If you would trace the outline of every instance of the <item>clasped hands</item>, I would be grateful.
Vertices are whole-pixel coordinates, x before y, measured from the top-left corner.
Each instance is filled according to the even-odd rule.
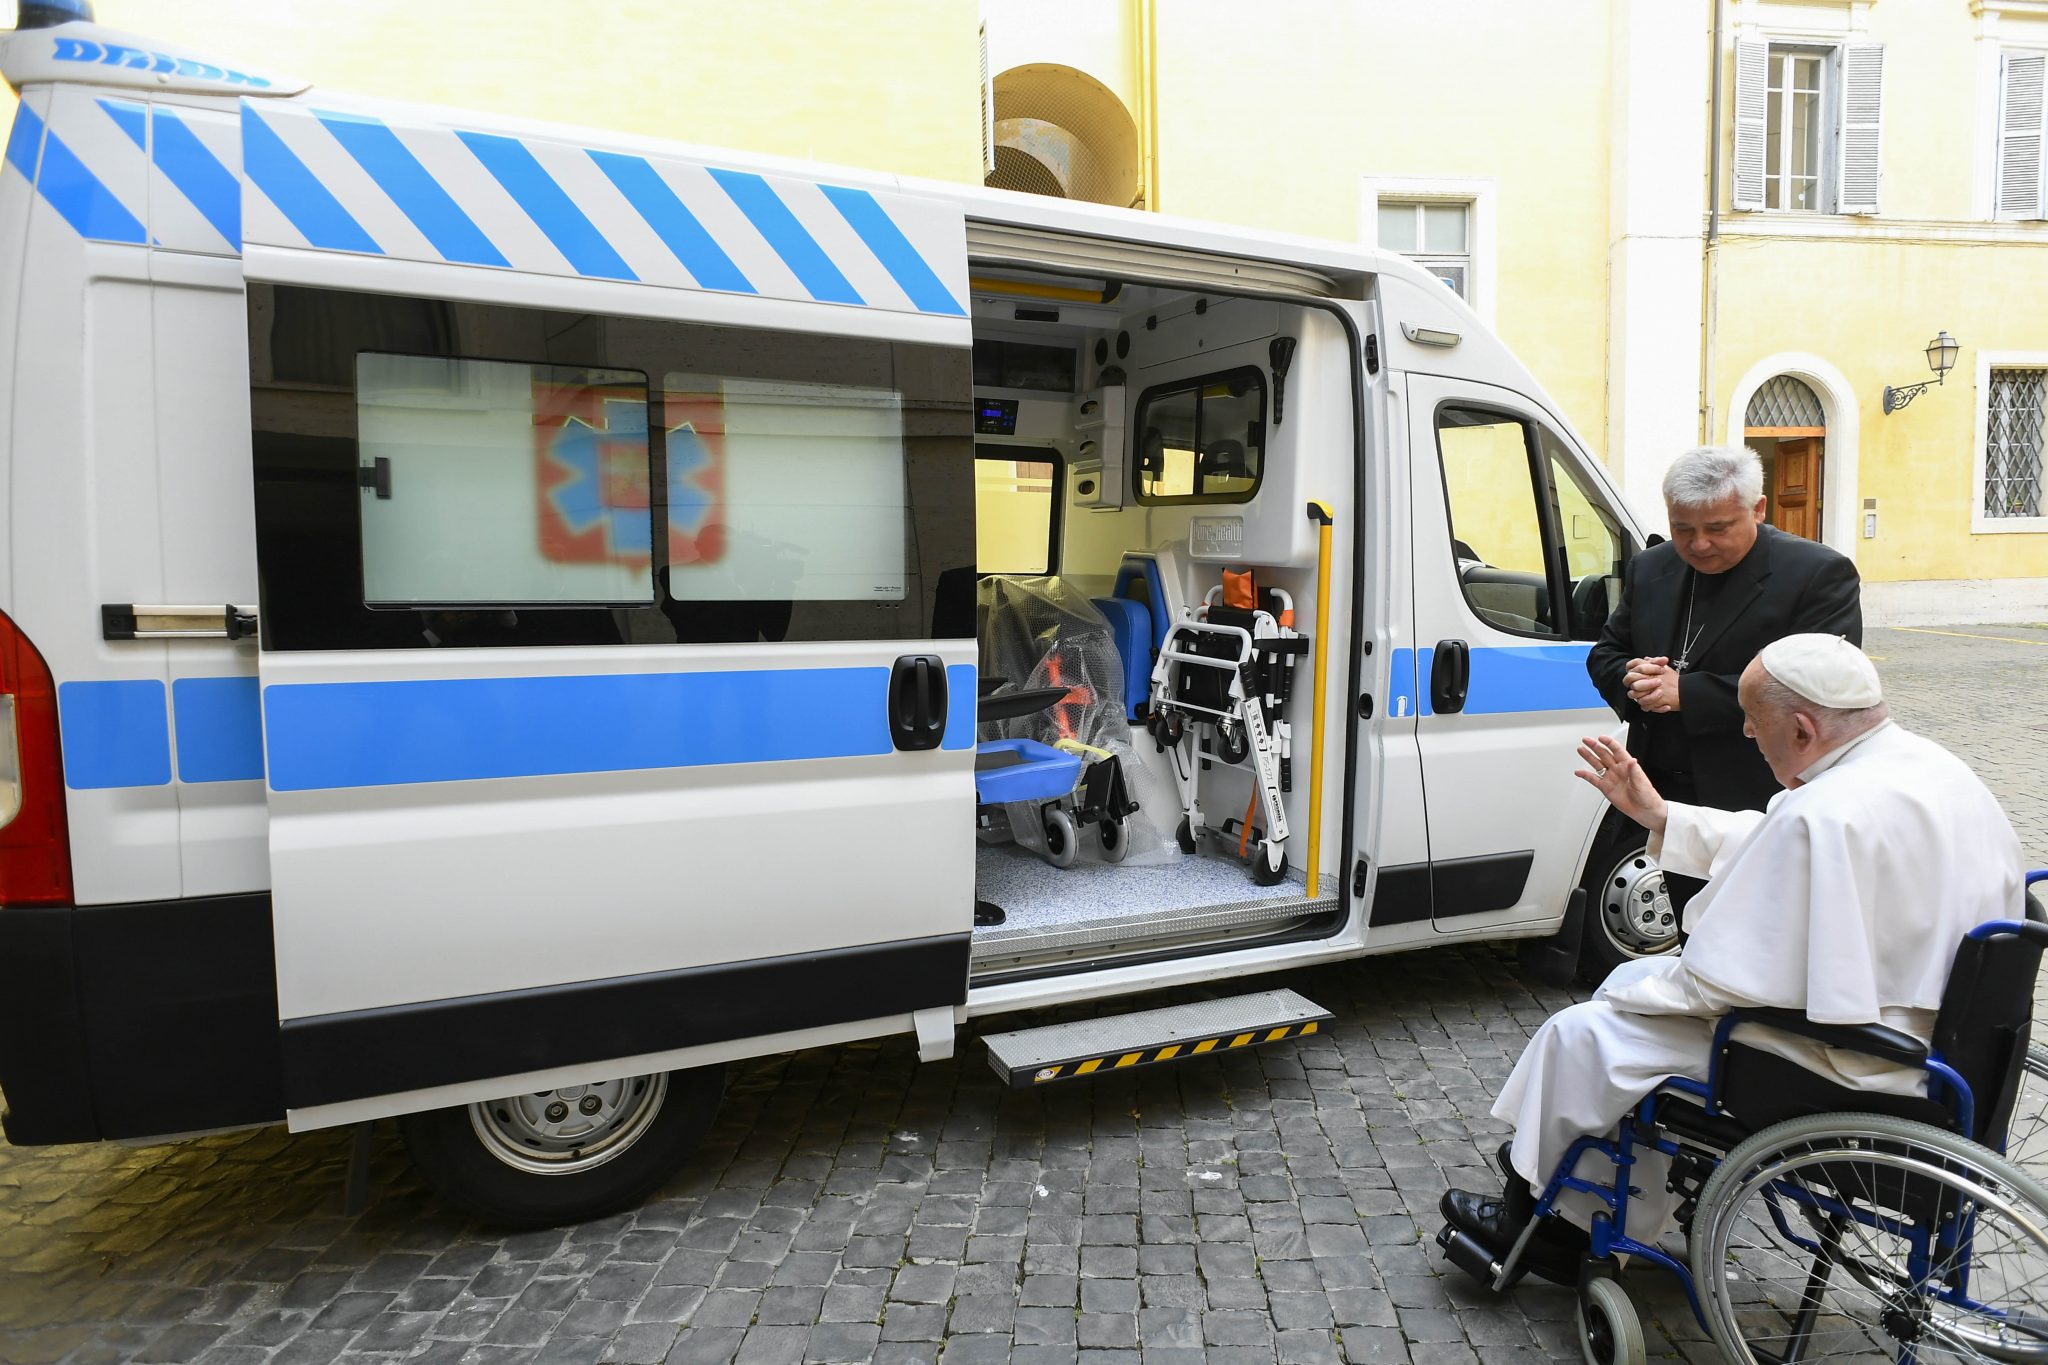
[[[1680,671],[1672,666],[1668,657],[1654,656],[1628,660],[1623,681],[1633,700],[1646,712],[1666,713],[1677,712],[1680,708]]]

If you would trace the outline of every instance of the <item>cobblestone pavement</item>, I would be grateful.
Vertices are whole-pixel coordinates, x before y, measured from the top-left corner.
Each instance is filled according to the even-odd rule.
[[[1434,1256],[1435,1202],[1447,1182],[1485,1186],[1480,1155],[1500,1140],[1486,1105],[1532,1029],[1568,996],[1522,983],[1499,950],[1443,950],[1301,973],[1285,981],[1337,1012],[1335,1029],[1305,1042],[1026,1095],[1001,1089],[970,1038],[956,1061],[920,1067],[906,1041],[820,1050],[736,1068],[719,1124],[694,1162],[642,1210],[575,1229],[503,1237],[449,1212],[413,1177],[393,1136],[379,1136],[376,1201],[360,1218],[340,1216],[344,1137],[265,1130],[151,1148],[0,1149],[0,1361],[431,1362],[887,1361],[1322,1362],[1506,1362],[1578,1359],[1568,1293],[1531,1285],[1495,1302]],[[1963,752],[2006,799],[2035,865],[2048,865],[2048,629],[1960,627],[1961,635],[1885,629],[1871,636],[1902,720]],[[1652,1354],[1714,1359],[1676,1294],[1648,1269],[1626,1277],[1649,1322]]]

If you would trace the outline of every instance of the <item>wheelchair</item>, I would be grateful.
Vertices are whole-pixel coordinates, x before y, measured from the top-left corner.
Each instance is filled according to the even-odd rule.
[[[1498,1293],[1520,1280],[1525,1251],[1565,1190],[1580,1191],[1594,1201],[1589,1250],[1580,1270],[1576,1323],[1584,1359],[1594,1365],[1634,1365],[1647,1357],[1642,1320],[1618,1280],[1619,1257],[1641,1258],[1674,1274],[1700,1324],[1729,1361],[1783,1363],[1814,1360],[2048,1362],[2048,1183],[2002,1153],[2023,1080],[2039,1091],[2044,1053],[2029,1040],[2035,980],[2048,935],[2048,915],[2030,892],[2026,920],[1981,924],[1957,948],[1930,1045],[1888,1027],[1815,1024],[1795,1010],[1736,1010],[1716,1025],[1708,1079],[1671,1076],[1621,1120],[1613,1137],[1582,1138],[1571,1146],[1537,1199],[1534,1217],[1503,1257],[1449,1224],[1436,1239],[1452,1263]],[[1734,1036],[1744,1024],[1759,1025],[1926,1072],[1925,1097],[1850,1090]],[[1684,1260],[1629,1232],[1633,1171],[1647,1151],[1664,1156],[1687,1247]],[[1577,1171],[1584,1157],[1601,1157],[1613,1172],[1607,1183]]]

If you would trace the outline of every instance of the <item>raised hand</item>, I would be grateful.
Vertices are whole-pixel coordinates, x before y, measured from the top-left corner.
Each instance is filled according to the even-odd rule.
[[[1635,758],[1616,740],[1605,737],[1585,737],[1578,745],[1578,755],[1589,767],[1575,771],[1575,775],[1596,788],[1617,810],[1653,832],[1662,833],[1667,819],[1667,805]]]

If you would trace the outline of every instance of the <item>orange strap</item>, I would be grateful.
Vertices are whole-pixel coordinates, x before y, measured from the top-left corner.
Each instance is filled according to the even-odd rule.
[[[1252,570],[1235,571],[1225,568],[1223,572],[1223,600],[1226,607],[1243,610],[1256,610],[1258,605]]]
[[[1258,790],[1255,786],[1247,806],[1241,830],[1238,852],[1241,861],[1248,856],[1248,842],[1252,827],[1252,818],[1256,809],[1258,798]]]

